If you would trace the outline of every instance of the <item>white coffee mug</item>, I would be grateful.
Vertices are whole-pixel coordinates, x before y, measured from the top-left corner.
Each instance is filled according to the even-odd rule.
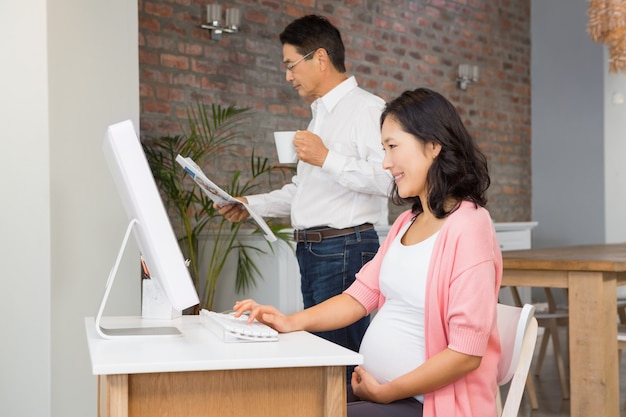
[[[295,131],[274,131],[274,136],[278,157],[279,163],[285,164],[289,163],[293,163],[297,162],[297,158],[295,149],[293,143]]]

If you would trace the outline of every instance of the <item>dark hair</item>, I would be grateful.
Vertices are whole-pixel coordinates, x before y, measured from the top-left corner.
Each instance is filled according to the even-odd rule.
[[[477,146],[467,130],[454,106],[440,94],[425,88],[419,88],[413,91],[406,91],[397,98],[387,104],[381,116],[381,127],[387,116],[399,123],[403,130],[425,144],[432,142],[441,145],[441,149],[427,173],[428,195],[426,204],[437,218],[444,218],[457,208],[462,200],[472,201],[477,206],[485,206],[487,202],[486,191],[490,184],[487,159]],[[398,205],[411,203],[413,214],[419,214],[424,210],[419,197],[403,198],[399,196],[397,187],[394,182],[391,193],[392,202]],[[451,199],[457,203],[451,208],[446,206]]]
[[[297,51],[303,55],[321,48],[326,50],[335,69],[341,73],[346,73],[345,62],[345,48],[339,30],[328,21],[325,17],[316,15],[307,15],[290,22],[279,36],[282,45],[289,44],[295,46]]]

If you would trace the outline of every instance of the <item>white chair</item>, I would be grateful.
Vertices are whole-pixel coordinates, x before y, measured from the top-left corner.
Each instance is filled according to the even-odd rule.
[[[618,326],[618,331],[617,335],[618,345],[618,367],[621,367],[621,355],[623,350],[626,350],[626,325],[622,324]],[[623,407],[626,409],[626,400]],[[619,368],[618,369],[618,373],[619,372]]]
[[[567,306],[561,306],[557,305],[551,288],[544,288],[548,306],[548,310],[534,313],[539,326],[544,328],[544,332],[542,337],[535,367],[535,375],[539,377],[546,354],[549,341],[552,338],[553,346],[553,352],[558,372],[562,396],[563,399],[569,399],[570,395],[569,390],[569,379],[567,375],[567,367],[566,358],[563,354],[560,341],[558,327],[565,327],[569,334],[569,314]],[[567,336],[564,350],[568,351],[568,345]]]
[[[498,368],[497,384],[500,387],[510,382],[506,398],[503,405],[499,388],[496,401],[499,417],[517,417],[527,379],[537,339],[538,324],[534,316],[534,307],[528,303],[521,308],[498,303],[497,312],[497,323],[501,346],[501,358]]]
[[[620,324],[625,325],[626,325],[626,300],[622,299],[618,299],[617,301],[617,305],[618,319]]]
[[[546,287],[544,290],[547,302],[547,310],[536,310],[534,316],[537,320],[538,326],[544,329],[542,337],[535,367],[535,375],[539,376],[546,354],[549,341],[552,338],[553,352],[559,377],[560,386],[563,399],[569,399],[569,380],[567,376],[567,364],[563,355],[558,331],[559,327],[564,327],[568,330],[569,314],[566,307],[557,305],[556,301],[551,288]],[[533,381],[530,375],[527,382],[527,392],[531,400],[531,409],[538,409],[538,405]],[[515,305],[521,307],[522,303],[517,287],[512,286],[510,289]],[[566,340],[566,349],[568,344]]]

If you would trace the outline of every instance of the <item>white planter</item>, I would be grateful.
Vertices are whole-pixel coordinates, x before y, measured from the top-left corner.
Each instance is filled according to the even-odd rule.
[[[237,261],[237,254],[234,250],[228,258],[216,285],[216,292],[213,310],[218,311],[230,310],[237,299],[253,298],[262,304],[272,304],[285,313],[289,313],[301,310],[303,305],[300,290],[300,280],[299,271],[295,254],[295,246],[280,240],[270,244],[259,234],[253,234],[248,230],[239,232],[238,238],[242,244],[261,249],[264,253],[252,250],[248,251],[251,258],[259,269],[261,276],[257,278],[257,285],[237,295],[235,288]],[[199,264],[200,281],[203,281],[208,269],[208,260],[214,245],[211,239],[211,234],[206,234],[199,243],[199,247],[203,249]]]

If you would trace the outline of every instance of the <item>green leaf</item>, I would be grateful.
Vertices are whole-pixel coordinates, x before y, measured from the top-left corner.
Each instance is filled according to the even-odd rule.
[[[168,136],[144,141],[143,145],[145,153],[172,223],[177,234],[183,255],[190,260],[190,271],[198,292],[201,296],[201,308],[212,309],[215,295],[216,285],[230,255],[237,255],[237,277],[233,284],[237,292],[252,288],[260,277],[260,271],[250,254],[254,252],[267,253],[262,249],[241,244],[237,238],[243,223],[230,223],[213,208],[213,203],[193,182],[175,160],[178,154],[191,158],[202,167],[215,158],[223,155],[235,147],[243,136],[241,126],[248,121],[249,109],[232,106],[223,107],[218,104],[208,105],[198,102],[187,109],[187,126],[181,126],[182,135]],[[249,166],[251,179],[243,181],[240,171],[235,172],[225,190],[235,196],[249,195],[258,189],[261,176],[270,174],[271,167],[267,158],[257,157],[253,148]],[[290,235],[268,221],[271,228],[279,239],[289,241]],[[200,254],[208,253],[204,249],[206,236],[211,236],[213,248],[206,259],[200,260]],[[207,265],[207,273],[200,277],[199,264]],[[256,223],[248,221],[254,227],[258,229]],[[272,248],[268,241],[267,247],[270,252]]]

